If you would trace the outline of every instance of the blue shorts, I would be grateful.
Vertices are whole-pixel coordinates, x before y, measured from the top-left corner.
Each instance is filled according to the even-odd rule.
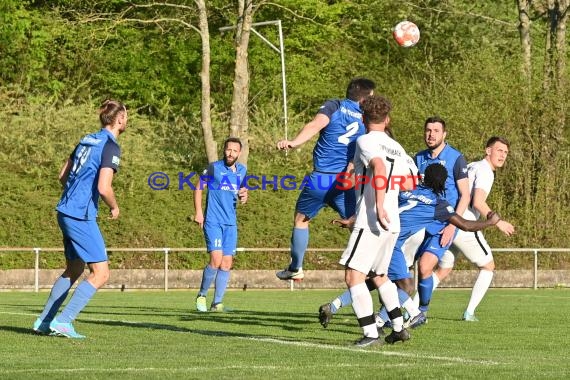
[[[403,252],[402,247],[406,241],[406,238],[401,239],[399,237],[394,248],[388,270],[388,278],[392,281],[396,281],[404,279],[412,278],[412,274],[410,272]]]
[[[237,225],[228,225],[212,223],[205,223],[203,229],[208,253],[209,252],[221,250],[223,255],[230,255],[232,256],[236,254],[237,242]]]
[[[324,206],[330,206],[338,213],[341,218],[346,219],[355,214],[356,198],[354,189],[342,190],[344,184],[336,179],[337,174],[324,173],[315,171],[309,176],[309,182],[303,188],[298,198],[296,205],[296,211],[305,215],[311,219],[315,217]]]
[[[80,259],[86,263],[94,263],[108,261],[108,257],[106,252],[104,240],[97,224],[96,220],[83,220],[74,218],[58,212],[57,217],[58,223],[63,234],[64,253],[67,260],[73,260]]]
[[[446,247],[441,246],[441,234],[439,233],[434,234],[426,232],[426,236],[419,249],[417,254],[417,258],[421,257],[424,252],[428,252],[433,254],[438,257],[438,261],[441,260],[445,252],[450,249],[451,244],[453,241],[459,230],[459,228],[456,228],[454,236],[449,245],[445,246]]]

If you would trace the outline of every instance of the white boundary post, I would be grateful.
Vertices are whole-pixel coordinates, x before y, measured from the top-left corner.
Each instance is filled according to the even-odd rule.
[[[536,290],[538,289],[538,250],[536,249],[533,250],[534,260],[534,280],[533,289]]]
[[[39,256],[41,249],[42,248],[33,248],[33,250],[35,254],[34,275],[34,290],[37,294],[39,291]]]
[[[164,253],[164,291],[167,292],[168,290],[168,286],[169,260],[169,253],[170,249],[169,248],[165,248],[163,249]]]

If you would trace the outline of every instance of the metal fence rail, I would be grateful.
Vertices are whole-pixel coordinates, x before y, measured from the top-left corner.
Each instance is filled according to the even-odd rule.
[[[164,253],[164,290],[168,291],[169,254],[176,252],[206,252],[206,247],[194,248],[173,248],[166,247],[162,248],[107,248],[107,252],[129,252]],[[493,253],[529,253],[533,255],[533,276],[534,280],[533,289],[538,289],[538,254],[559,253],[570,253],[570,248],[494,248]],[[63,252],[63,248],[17,247],[0,247],[0,253],[4,252],[27,253],[34,253],[35,257],[34,270],[34,288],[35,292],[39,292],[39,264],[40,253],[45,252]],[[237,252],[289,252],[290,248],[237,248]],[[343,252],[345,248],[308,248],[306,252]]]

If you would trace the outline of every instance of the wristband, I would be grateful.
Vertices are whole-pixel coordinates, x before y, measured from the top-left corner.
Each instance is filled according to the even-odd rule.
[[[487,215],[487,220],[492,218],[493,216],[493,215],[497,214],[493,211],[489,211]],[[499,218],[497,222],[497,224],[500,220],[501,221],[500,215]]]

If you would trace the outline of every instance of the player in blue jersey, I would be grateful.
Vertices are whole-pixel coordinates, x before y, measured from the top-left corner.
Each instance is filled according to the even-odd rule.
[[[210,164],[201,177],[200,183],[194,192],[195,221],[203,229],[207,248],[210,255],[210,262],[204,269],[199,292],[196,299],[196,307],[199,312],[207,312],[206,298],[209,287],[215,281],[215,289],[214,298],[210,307],[210,311],[224,311],[223,298],[229,281],[231,268],[237,245],[237,226],[236,207],[238,199],[242,203],[246,203],[248,197],[247,188],[242,185],[246,175],[246,167],[237,161],[241,152],[242,144],[239,139],[230,137],[224,143],[224,158]],[[205,213],[202,208],[202,192],[204,187],[208,188]]]
[[[423,182],[415,189],[399,193],[399,213],[401,229],[392,256],[388,270],[388,278],[399,286],[398,294],[400,303],[410,314],[409,327],[416,328],[425,322],[425,317],[415,306],[410,296],[414,291],[412,278],[409,268],[412,263],[408,260],[409,252],[406,246],[410,238],[418,232],[431,226],[435,222],[448,222],[465,231],[477,231],[495,224],[500,220],[497,214],[489,213],[486,221],[473,221],[465,219],[455,212],[454,208],[443,198],[446,180],[448,176],[447,170],[441,164],[431,164],[425,169]],[[319,309],[319,321],[325,328],[339,308],[350,305],[350,295],[346,292],[329,303],[322,305]],[[389,318],[385,309],[377,320],[377,324],[380,328]],[[348,220],[336,220],[332,222],[344,227],[351,227]],[[375,287],[368,281],[368,288],[372,291]],[[412,258],[416,248],[412,247]]]
[[[113,175],[118,171],[120,159],[120,150],[117,140],[118,136],[125,131],[127,123],[127,110],[123,104],[109,99],[102,105],[99,116],[102,127],[100,131],[83,137],[60,171],[59,180],[64,187],[63,194],[56,208],[58,223],[63,234],[64,251],[66,260],[66,269],[53,286],[43,311],[34,323],[33,330],[38,333],[60,335],[72,338],[85,338],[76,332],[72,323],[100,287],[104,285],[109,277],[108,259],[103,238],[96,221],[98,210],[99,196],[110,209],[110,219],[119,218],[119,209],[112,186]],[[55,315],[66,298],[71,287],[82,274],[86,263],[90,271],[89,276],[78,285],[69,302],[59,315]]]
[[[424,126],[424,136],[427,149],[418,153],[415,157],[420,176],[424,174],[425,168],[432,163],[438,163],[446,167],[448,174],[445,187],[445,198],[455,209],[458,215],[463,215],[470,202],[469,183],[467,164],[463,154],[444,141],[447,135],[445,120],[437,116],[426,119]],[[418,251],[419,272],[418,293],[420,308],[423,312],[427,312],[431,298],[434,283],[433,270],[452,242],[457,232],[456,227],[452,224],[445,222],[434,222],[431,228],[427,229],[424,239]]]
[[[347,172],[347,167],[354,157],[356,139],[365,133],[360,104],[365,98],[373,93],[375,86],[373,81],[363,78],[356,78],[349,83],[346,94],[346,98],[342,100],[328,100],[320,108],[317,114],[311,122],[307,123],[293,140],[282,140],[277,143],[278,149],[288,149],[300,146],[319,133],[319,137],[313,151],[313,171],[310,176],[311,186],[305,186],[299,196],[296,204],[291,241],[291,261],[288,267],[276,274],[280,280],[300,280],[304,278],[302,266],[309,239],[309,223],[319,212],[324,206],[330,206],[344,219],[354,215],[356,202],[354,190],[343,190],[336,180],[338,173]]]

